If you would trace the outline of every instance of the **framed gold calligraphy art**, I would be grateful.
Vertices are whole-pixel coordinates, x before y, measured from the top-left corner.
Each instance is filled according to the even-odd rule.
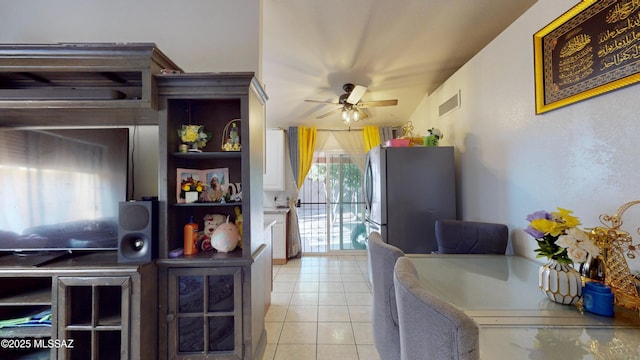
[[[534,51],[536,115],[633,84],[640,80],[640,0],[583,0],[534,35]]]

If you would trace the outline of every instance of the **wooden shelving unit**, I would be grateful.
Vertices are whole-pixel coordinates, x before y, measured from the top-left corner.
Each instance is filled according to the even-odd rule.
[[[74,349],[14,350],[0,349],[0,358],[93,359],[117,359],[124,353],[126,359],[148,359],[157,357],[157,273],[155,264],[118,264],[116,251],[78,254],[68,258],[45,255],[22,256],[2,254],[0,258],[0,319],[10,319],[48,307],[52,313],[52,326],[0,329],[0,337],[16,339],[31,338],[58,340],[74,339]],[[158,100],[155,76],[164,70],[181,72],[180,68],[167,57],[153,43],[64,43],[60,44],[0,44],[0,127],[56,127],[85,128],[97,126],[113,127],[158,124]],[[115,278],[122,283],[111,284]]]
[[[205,74],[166,75],[157,77],[160,112],[159,122],[160,128],[159,200],[160,204],[160,253],[158,261],[160,278],[160,350],[160,359],[188,358],[193,359],[258,359],[264,350],[265,343],[264,314],[266,301],[261,278],[259,283],[252,280],[256,273],[264,274],[270,264],[270,251],[264,251],[262,204],[262,183],[264,140],[264,108],[266,96],[252,73]],[[183,247],[183,227],[191,217],[202,227],[205,214],[222,214],[235,223],[237,206],[243,215],[242,234],[242,247],[228,253],[214,251],[201,251],[194,255],[169,258],[169,251]],[[178,188],[177,169],[228,169],[226,184],[241,184],[242,202],[207,202],[185,203],[178,202]],[[188,124],[201,126],[213,136],[201,152],[185,153],[177,152],[181,143],[176,130]],[[235,119],[241,119],[239,127],[241,151],[222,151],[226,124]],[[233,306],[224,310],[216,309],[211,301],[215,294],[212,289],[220,289],[222,283],[224,288],[233,287]],[[191,304],[198,310],[186,310],[181,307],[186,295],[182,291],[187,283],[199,284],[192,294],[197,299]]]

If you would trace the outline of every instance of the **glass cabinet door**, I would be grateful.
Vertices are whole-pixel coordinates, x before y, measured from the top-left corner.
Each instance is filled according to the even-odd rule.
[[[169,294],[173,294],[169,301],[169,348],[170,358],[179,358],[183,357],[196,358],[198,354],[205,358],[215,354],[215,358],[227,359],[238,359],[242,358],[241,275],[241,268],[183,268],[169,270]]]
[[[58,352],[58,359],[129,359],[129,321],[131,282],[130,277],[58,277],[58,339],[73,340],[73,347],[61,347]]]

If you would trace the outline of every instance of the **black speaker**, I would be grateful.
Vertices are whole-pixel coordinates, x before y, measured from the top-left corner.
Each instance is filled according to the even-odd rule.
[[[158,201],[129,201],[119,203],[118,234],[118,262],[128,263],[135,262],[149,262],[157,257],[158,249]]]

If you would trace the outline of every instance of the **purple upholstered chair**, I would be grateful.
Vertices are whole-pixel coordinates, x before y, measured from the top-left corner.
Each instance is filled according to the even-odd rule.
[[[443,254],[505,254],[508,241],[508,227],[503,224],[480,222],[453,220],[448,220],[438,219],[435,224],[435,231],[438,253]]]

